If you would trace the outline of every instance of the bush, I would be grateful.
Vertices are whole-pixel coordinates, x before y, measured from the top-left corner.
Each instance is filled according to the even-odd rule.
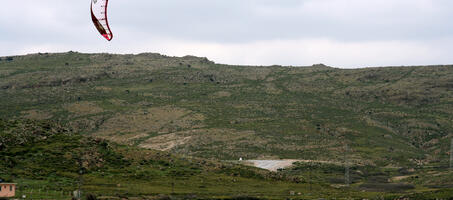
[[[416,188],[414,186],[410,184],[398,183],[365,183],[363,184],[358,187],[362,190],[370,191],[387,192],[399,192],[412,189]]]
[[[88,194],[86,198],[88,200],[97,200],[96,196],[92,194]]]
[[[261,200],[263,199],[255,198],[257,197],[243,196],[237,196],[239,197],[234,197],[229,200]]]
[[[166,195],[160,195],[155,199],[158,200],[171,200],[172,198],[170,196]]]

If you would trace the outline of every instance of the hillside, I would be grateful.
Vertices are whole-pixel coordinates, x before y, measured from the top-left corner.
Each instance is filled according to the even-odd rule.
[[[309,189],[308,184],[295,176],[273,173],[245,166],[202,159],[186,157],[182,157],[159,151],[141,149],[114,144],[104,140],[81,136],[63,128],[56,123],[47,121],[25,120],[0,120],[0,141],[4,144],[0,152],[0,178],[4,180],[18,183],[18,196],[25,195],[33,199],[70,199],[69,193],[80,187],[85,195],[91,194],[101,198],[111,198],[169,199],[170,194],[172,199],[251,199],[255,198],[278,199],[290,197],[290,191],[297,191],[299,198],[340,197],[355,197],[360,198],[376,196],[374,192],[364,193],[346,189],[337,189],[321,184],[312,184]],[[316,194],[310,193],[316,189]]]
[[[96,54],[83,54],[71,52],[60,54],[40,54],[6,58],[0,62],[0,117],[20,117],[39,119],[52,119],[66,123],[75,130],[121,143],[209,158],[227,159],[273,157],[314,159],[311,152],[316,152],[316,159],[336,160],[345,143],[349,143],[356,162],[387,165],[401,165],[411,163],[411,159],[440,162],[448,157],[448,139],[453,135],[453,66],[394,67],[347,70],[318,65],[307,67],[281,67],[229,66],[216,64],[204,58],[190,57],[169,57],[156,54],[122,55]]]
[[[171,57],[150,53],[134,55],[87,54],[70,52],[54,54],[44,53],[22,56],[1,57],[0,65],[0,119],[17,119],[52,120],[77,133],[126,145],[209,159],[236,160],[240,157],[247,159],[296,159],[311,160],[321,163],[337,163],[337,167],[345,164],[345,154],[352,168],[373,168],[384,173],[388,169],[393,170],[388,176],[401,176],[394,171],[401,169],[410,169],[422,174],[439,173],[448,167],[450,140],[453,134],[453,66],[427,66],[350,69],[337,69],[320,64],[306,67],[262,66],[236,66],[217,64],[205,58],[191,57]],[[450,186],[451,181],[432,181],[427,174],[427,179],[416,183],[429,187]]]

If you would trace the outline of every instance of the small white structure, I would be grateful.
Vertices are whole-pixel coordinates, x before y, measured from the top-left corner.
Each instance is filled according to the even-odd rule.
[[[80,190],[76,190],[74,191],[73,192],[73,197],[76,199],[81,199],[81,191]]]
[[[241,157],[240,156],[239,161],[242,161],[244,159]]]

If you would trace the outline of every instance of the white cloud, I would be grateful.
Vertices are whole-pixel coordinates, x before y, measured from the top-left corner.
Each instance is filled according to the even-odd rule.
[[[161,49],[164,53],[181,56],[186,55],[203,55],[221,63],[230,63],[248,65],[271,65],[275,64],[304,66],[318,63],[322,63],[337,67],[350,68],[372,66],[419,65],[432,64],[437,64],[449,62],[447,52],[453,51],[453,48],[448,45],[452,43],[453,39],[449,39],[434,41],[427,43],[422,43],[410,41],[387,41],[365,42],[345,42],[326,39],[307,39],[305,40],[283,40],[261,41],[249,43],[234,44],[202,43],[182,41],[164,41],[158,45],[158,49]]]

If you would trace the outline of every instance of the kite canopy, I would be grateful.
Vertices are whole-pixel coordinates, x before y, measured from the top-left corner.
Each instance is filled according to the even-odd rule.
[[[95,26],[102,36],[108,40],[108,41],[112,41],[113,35],[109,26],[107,15],[108,0],[91,0],[91,14],[92,20]]]

